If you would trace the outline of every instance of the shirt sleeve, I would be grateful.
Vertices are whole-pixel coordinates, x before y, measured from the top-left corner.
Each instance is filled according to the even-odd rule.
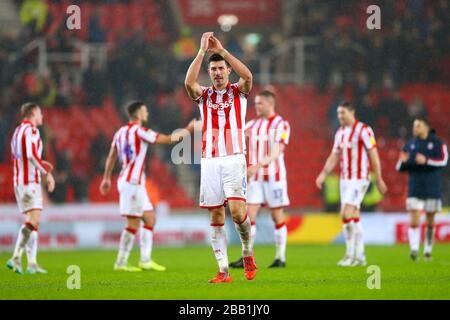
[[[248,97],[248,93],[242,92],[239,87],[238,84],[239,83],[235,83],[231,85],[236,91],[239,95],[244,97],[246,98]]]
[[[361,138],[361,139],[366,150],[370,150],[375,147],[376,147],[376,141],[374,133],[371,127],[365,127],[362,129]]]
[[[119,136],[117,131],[114,136],[111,144],[111,148],[116,148],[117,152],[119,152],[119,145],[118,136]]]
[[[255,120],[251,120],[245,124],[245,126],[244,131],[247,132],[252,128],[255,122]]]
[[[411,165],[410,160],[412,159],[408,159],[408,161],[405,161],[405,162],[400,159],[399,159],[396,164],[396,170],[400,172],[403,172],[408,171],[411,169]],[[407,152],[410,150],[408,149],[409,143],[407,143],[403,146],[402,150],[403,152]]]
[[[206,92],[206,91],[210,88],[206,87],[201,86],[202,92],[202,93],[197,99],[193,99],[194,102],[199,103],[203,100],[204,97]]]
[[[281,122],[277,127],[276,138],[276,142],[282,143],[286,145],[288,145],[290,137],[290,126],[288,122],[286,121],[281,121]]]
[[[26,145],[26,150],[27,152],[26,156],[33,164],[42,174],[47,174],[48,172],[45,165],[42,162],[42,160],[38,154],[38,152],[37,143],[39,139],[40,141],[39,132],[34,128],[29,127],[31,128],[26,129],[25,133],[26,137],[25,141]]]
[[[144,141],[150,144],[152,144],[156,143],[156,141],[159,135],[159,133],[154,131],[150,129],[141,127],[137,131],[138,136]]]
[[[427,161],[427,165],[435,167],[444,167],[447,165],[448,161],[448,152],[447,145],[439,141],[437,144],[436,142],[434,147],[436,150],[433,155],[433,157],[428,157]]]
[[[341,130],[338,130],[335,135],[334,142],[332,150],[333,153],[340,153],[341,151],[340,142],[341,134],[340,136]]]

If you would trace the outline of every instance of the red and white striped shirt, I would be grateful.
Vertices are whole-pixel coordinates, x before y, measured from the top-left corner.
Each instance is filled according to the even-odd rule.
[[[376,141],[372,128],[359,121],[356,121],[352,127],[341,127],[336,134],[333,148],[333,152],[341,154],[340,155],[341,179],[350,180],[369,180],[370,168],[370,161],[368,155],[368,151],[376,146]]]
[[[249,121],[246,125],[246,136],[249,136],[249,164],[254,165],[269,155],[275,143],[282,143],[286,145],[289,143],[290,133],[290,128],[289,123],[280,116],[276,114],[269,118],[260,118]],[[278,181],[286,179],[286,170],[283,152],[277,158],[272,161],[268,166],[260,169],[252,179],[258,181]]]
[[[214,86],[210,87],[202,87],[203,91],[201,96],[196,101],[198,104],[203,123],[202,142],[202,158],[221,157],[240,153],[244,155],[246,151],[244,129],[247,106],[247,94],[241,92],[237,84],[230,84],[230,82],[224,90],[217,90]]]
[[[15,130],[11,142],[11,151],[13,164],[14,184],[15,186],[22,185],[27,185],[30,183],[40,183],[41,179],[41,173],[45,174],[48,172],[46,167],[42,162],[41,155],[42,157],[43,147],[39,130],[33,126],[31,122],[24,120]]]
[[[149,144],[154,144],[158,137],[158,133],[150,129],[142,127],[142,126],[136,123],[130,123],[126,126],[124,126],[119,129],[114,136],[112,147],[116,148],[119,160],[123,166],[119,178],[119,180],[125,179],[125,181],[133,184],[145,184],[145,160],[147,149]]]

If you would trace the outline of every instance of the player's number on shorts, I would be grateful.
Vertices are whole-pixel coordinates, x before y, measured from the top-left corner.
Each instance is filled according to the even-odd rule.
[[[273,190],[274,194],[274,198],[277,199],[282,199],[283,195],[283,189],[279,188],[281,189],[277,189]]]
[[[359,191],[355,189],[353,195],[353,199],[355,202],[358,197]]]

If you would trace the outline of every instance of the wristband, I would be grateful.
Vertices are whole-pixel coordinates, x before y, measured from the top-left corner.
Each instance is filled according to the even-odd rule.
[[[200,47],[198,54],[204,56],[206,53],[206,51],[201,48]]]
[[[223,56],[221,57],[224,58],[230,53],[226,50],[226,49],[222,49],[219,53],[219,55]]]

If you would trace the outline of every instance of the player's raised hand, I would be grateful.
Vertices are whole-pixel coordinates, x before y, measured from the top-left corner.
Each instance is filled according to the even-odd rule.
[[[47,188],[48,192],[53,192],[55,188],[55,181],[53,175],[51,173],[47,173],[46,179],[47,183]]]
[[[316,179],[315,183],[316,183],[317,188],[320,190],[322,190],[323,184],[326,178],[326,176],[324,172],[322,171]]]
[[[102,195],[106,195],[109,191],[111,187],[111,180],[109,179],[103,179],[100,186],[100,191]]]
[[[209,40],[213,35],[215,33],[211,32],[206,32],[202,34],[201,40],[200,49],[206,52],[209,48]]]
[[[220,41],[214,36],[211,36],[209,39],[209,51],[213,53],[219,53],[224,50],[224,48]]]

